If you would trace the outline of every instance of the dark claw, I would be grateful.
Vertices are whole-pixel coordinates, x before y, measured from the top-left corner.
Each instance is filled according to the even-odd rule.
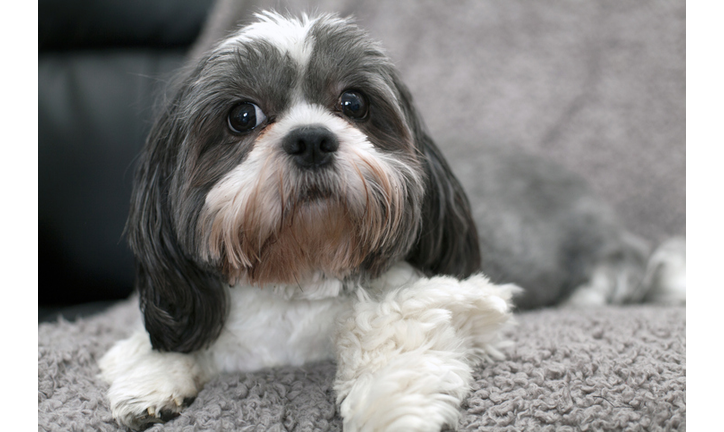
[[[136,418],[134,420],[130,425],[130,429],[137,431],[144,431],[156,424],[167,422],[179,416],[181,410],[187,407],[193,403],[196,397],[188,397],[183,399],[182,405],[174,409],[162,409],[158,412],[158,416],[151,415],[147,412],[143,415]]]
[[[178,412],[166,409],[162,409],[160,412],[160,421],[165,422],[169,421],[179,416],[181,414]]]
[[[139,417],[130,425],[131,429],[140,431],[144,431],[151,427],[155,424],[165,421],[154,416],[150,416],[149,414],[146,414],[140,417]]]

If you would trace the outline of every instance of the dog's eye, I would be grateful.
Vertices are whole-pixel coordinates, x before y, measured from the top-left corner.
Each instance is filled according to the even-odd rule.
[[[367,101],[362,93],[357,91],[345,91],[340,96],[338,104],[339,108],[346,117],[357,120],[362,119],[367,115],[368,109]]]
[[[236,133],[244,133],[252,130],[266,120],[266,116],[258,106],[249,102],[244,102],[234,106],[228,114],[228,125],[231,130]]]

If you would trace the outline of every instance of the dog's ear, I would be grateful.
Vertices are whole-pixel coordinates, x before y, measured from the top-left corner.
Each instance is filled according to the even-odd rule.
[[[454,175],[440,150],[426,132],[421,118],[414,107],[411,94],[397,75],[394,80],[400,95],[402,105],[411,127],[416,147],[422,157],[426,176],[425,197],[423,202],[421,230],[414,246],[406,258],[415,267],[430,275],[444,274],[463,278],[481,270],[481,256],[476,226],[473,220],[468,199],[459,181]]]
[[[178,155],[178,149],[184,133],[175,111],[178,105],[174,102],[170,104],[152,127],[136,172],[130,212],[126,230],[129,242],[136,259],[136,287],[139,294],[144,323],[154,349],[165,351],[189,352],[203,348],[218,337],[228,313],[228,302],[226,290],[219,279],[211,272],[196,264],[182,247],[175,229],[174,212],[170,203],[171,186]]]

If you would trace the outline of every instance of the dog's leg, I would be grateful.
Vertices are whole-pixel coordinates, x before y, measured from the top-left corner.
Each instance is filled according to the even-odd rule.
[[[500,357],[501,327],[511,320],[511,298],[517,287],[492,285],[484,276],[476,275],[462,281],[448,277],[421,279],[405,287],[392,291],[380,299],[371,299],[363,293],[351,312],[342,322],[337,342],[338,371],[335,386],[345,431],[439,431],[443,425],[457,426],[460,402],[468,394],[473,366],[490,357]]]
[[[199,354],[186,354],[167,352],[159,352],[152,349],[148,334],[141,329],[128,339],[118,342],[99,362],[102,378],[110,384],[108,395],[113,417],[121,424],[136,430],[144,428],[154,423],[165,422],[178,415],[183,408],[189,404],[211,375],[211,370],[205,366]]]
[[[637,238],[627,235],[618,248],[605,255],[595,266],[588,281],[574,290],[570,297],[560,304],[565,307],[582,307],[645,302],[675,305],[686,305],[686,261],[685,238],[674,238],[667,241],[660,246],[649,256],[647,247]]]
[[[672,238],[665,242],[657,248],[649,259],[645,275],[642,284],[646,293],[643,300],[649,302],[670,305],[686,305],[686,243],[684,238]]]

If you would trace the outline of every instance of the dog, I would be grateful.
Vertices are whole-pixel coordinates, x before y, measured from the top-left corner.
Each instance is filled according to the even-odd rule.
[[[473,366],[500,355],[501,329],[510,322],[514,285],[493,285],[482,273],[478,238],[467,197],[435,143],[426,132],[408,90],[382,48],[350,20],[331,15],[294,18],[265,11],[254,22],[222,41],[190,68],[151,129],[136,175],[127,233],[136,261],[137,287],[145,329],[118,343],[99,361],[114,418],[135,430],[174,417],[191,401],[206,382],[218,373],[252,370],[336,358],[338,367],[335,388],[345,430],[434,430],[456,424],[460,402],[468,391]]]
[[[457,424],[459,406],[469,390],[473,367],[502,356],[503,329],[512,323],[512,307],[529,308],[559,304],[574,306],[641,301],[685,302],[685,244],[674,240],[650,256],[648,245],[619,226],[608,206],[594,196],[582,181],[541,160],[515,153],[487,152],[475,160],[481,171],[475,193],[492,211],[475,224],[466,194],[428,132],[405,84],[385,51],[350,19],[329,15],[290,17],[267,11],[192,59],[153,125],[137,169],[127,233],[136,261],[136,284],[145,327],[117,344],[99,361],[113,415],[120,424],[138,429],[174,418],[216,374],[336,359],[337,373],[334,387],[345,431],[436,430]],[[536,220],[524,230],[518,229],[518,220]],[[520,183],[536,184],[536,188],[505,188]]]

